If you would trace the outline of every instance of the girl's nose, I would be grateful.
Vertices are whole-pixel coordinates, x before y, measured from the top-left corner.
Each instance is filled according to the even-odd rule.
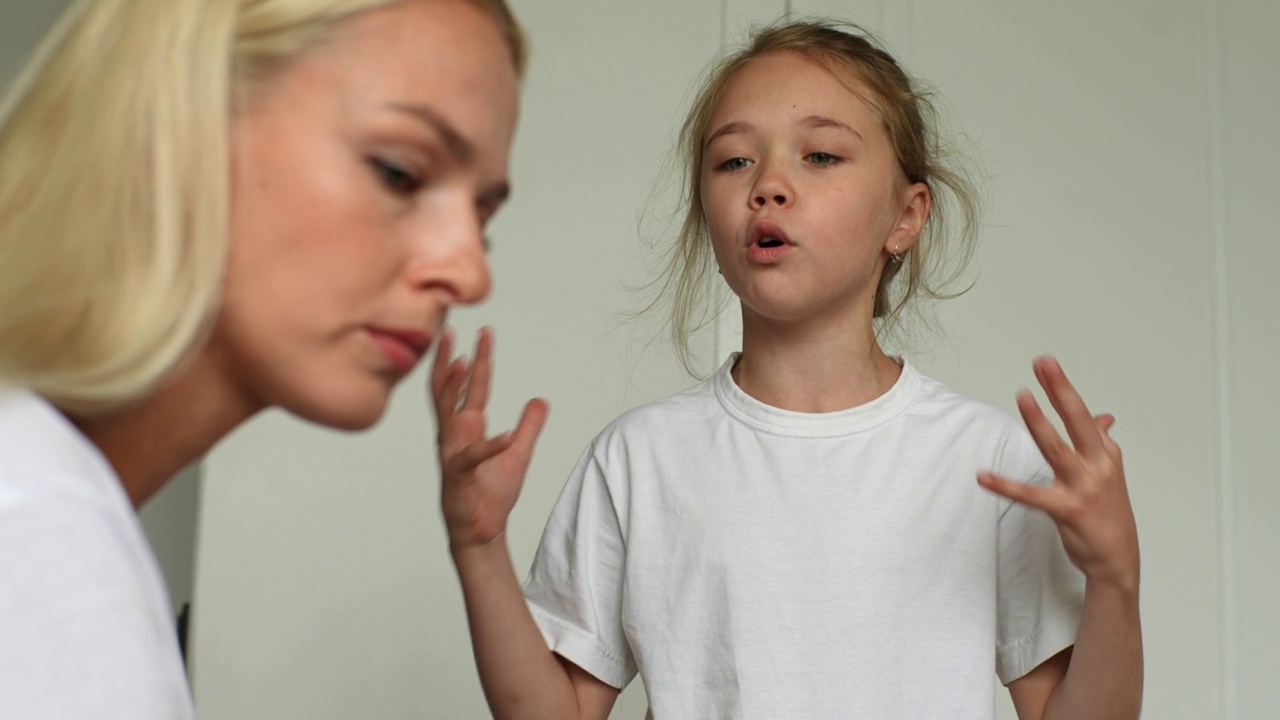
[[[780,192],[771,195],[761,194],[757,194],[753,197],[752,204],[757,209],[761,209],[770,204],[781,207],[788,204],[788,195]]]
[[[794,197],[794,191],[791,187],[784,173],[780,172],[779,169],[765,166],[752,189],[750,204],[753,210],[763,209],[767,206],[786,207],[791,203]]]

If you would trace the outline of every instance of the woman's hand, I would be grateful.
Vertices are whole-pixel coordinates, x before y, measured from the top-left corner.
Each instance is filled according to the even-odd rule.
[[[446,333],[440,340],[431,376],[431,388],[437,420],[439,457],[442,477],[442,508],[452,550],[456,551],[491,543],[504,534],[508,517],[516,501],[538,436],[546,420],[549,405],[541,399],[531,400],[525,407],[516,430],[486,438],[486,409],[492,372],[492,331],[485,327],[480,333],[473,362],[452,358],[453,333]]]
[[[1056,524],[1067,554],[1090,582],[1101,582],[1136,593],[1139,577],[1139,550],[1136,524],[1125,481],[1121,450],[1107,433],[1115,419],[1108,415],[1093,417],[1055,359],[1043,356],[1034,361],[1035,374],[1064,425],[1072,444],[1063,440],[1027,389],[1018,393],[1017,406],[1033,438],[1056,477],[1051,486],[1030,485],[986,472],[979,473],[978,482],[989,490],[1047,513]]]

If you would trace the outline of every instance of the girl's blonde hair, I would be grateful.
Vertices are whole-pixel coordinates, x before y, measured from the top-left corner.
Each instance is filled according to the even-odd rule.
[[[976,245],[979,205],[974,187],[962,169],[948,165],[939,137],[937,112],[930,92],[905,72],[894,58],[857,25],[823,20],[801,20],[772,25],[754,31],[746,45],[709,69],[679,134],[677,148],[684,170],[682,190],[684,217],[675,248],[657,285],[671,303],[670,331],[681,360],[692,374],[694,364],[689,344],[690,336],[715,318],[721,307],[715,296],[721,284],[714,281],[716,268],[702,202],[703,145],[710,121],[731,78],[750,61],[769,52],[794,52],[840,76],[860,78],[871,90],[873,103],[886,129],[905,180],[927,184],[933,198],[932,209],[918,243],[897,262],[885,263],[876,294],[873,313],[882,331],[892,326],[919,293],[932,298],[954,297],[943,290],[962,273]],[[959,213],[960,228],[949,243],[946,233],[952,213]]]
[[[203,339],[217,312],[228,245],[230,120],[238,104],[275,71],[320,42],[350,14],[389,4],[394,0],[78,0],[63,14],[0,103],[0,381],[32,389],[72,414],[93,415],[113,411],[148,393]],[[474,0],[490,12],[506,38],[517,70],[524,70],[524,46],[521,33],[504,0]]]

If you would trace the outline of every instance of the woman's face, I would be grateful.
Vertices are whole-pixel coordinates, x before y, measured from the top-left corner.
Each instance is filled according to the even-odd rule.
[[[369,426],[381,416],[390,393],[439,335],[449,305],[481,301],[489,292],[490,278],[484,252],[484,227],[506,198],[508,158],[516,121],[518,81],[508,47],[492,18],[477,4],[463,0],[412,0],[355,15],[330,38],[267,81],[232,122],[232,177],[231,244],[223,305],[207,353],[246,402],[257,407],[277,405],[314,422],[351,429]]]

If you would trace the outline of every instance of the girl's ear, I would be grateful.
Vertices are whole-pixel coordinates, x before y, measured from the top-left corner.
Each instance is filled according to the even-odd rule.
[[[895,225],[886,242],[885,251],[892,255],[900,255],[910,249],[918,240],[931,211],[931,193],[926,183],[918,182],[905,187],[902,192],[902,209]]]

